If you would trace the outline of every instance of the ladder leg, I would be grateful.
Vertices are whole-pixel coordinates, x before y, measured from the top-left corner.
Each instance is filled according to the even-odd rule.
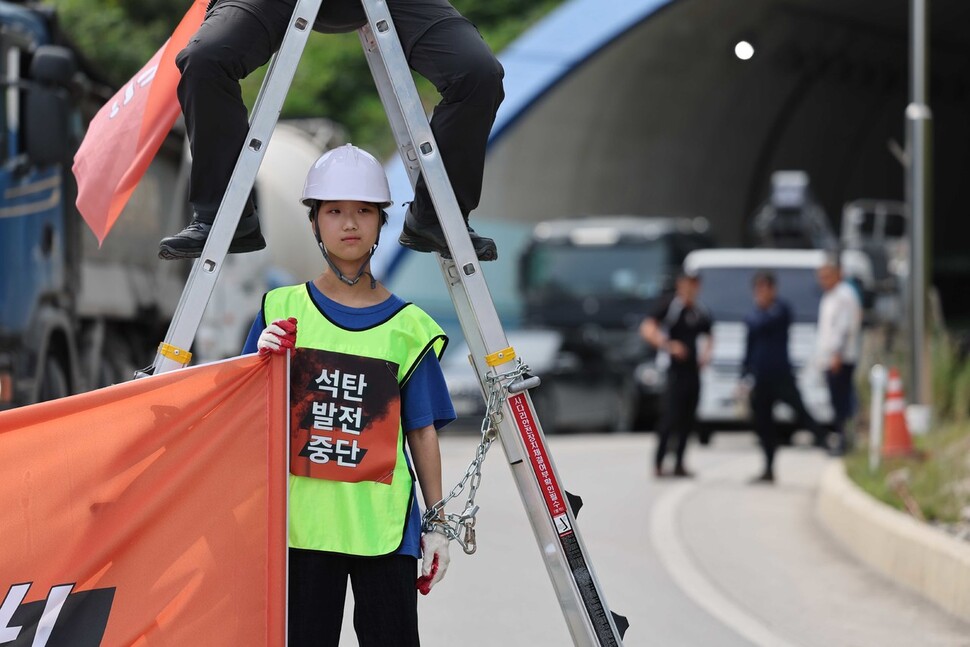
[[[252,113],[249,133],[240,154],[201,256],[194,264],[164,340],[150,370],[156,374],[183,367],[191,358],[189,351],[216,283],[247,199],[255,182],[256,176],[288,91],[322,0],[298,0],[279,51],[273,56]]]
[[[516,362],[514,350],[509,347],[440,156],[384,0],[362,0],[369,22],[358,33],[413,187],[419,174],[424,177],[454,260],[438,258],[485,393],[500,389],[506,404],[493,420],[509,461],[573,640],[578,645],[620,645],[621,641],[586,552],[539,425],[527,390],[522,390],[523,364]]]

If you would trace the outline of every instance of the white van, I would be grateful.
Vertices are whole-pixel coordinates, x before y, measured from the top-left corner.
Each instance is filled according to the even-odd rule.
[[[833,414],[823,374],[814,361],[818,309],[821,293],[815,273],[825,260],[825,252],[821,250],[787,249],[709,249],[690,252],[684,262],[684,269],[701,277],[700,302],[710,310],[713,321],[713,361],[701,372],[701,389],[697,415],[702,442],[706,442],[711,432],[720,429],[751,427],[747,404],[739,396],[739,381],[746,343],[745,317],[753,310],[752,278],[757,271],[773,271],[777,280],[778,295],[792,307],[793,322],[789,331],[789,354],[796,376],[796,381],[806,408],[822,425],[831,423]],[[845,250],[841,257],[844,275],[858,282],[863,289],[870,289],[873,282],[871,265],[864,253],[854,250]],[[793,413],[787,405],[780,404],[775,407],[775,419],[783,423],[795,421]]]

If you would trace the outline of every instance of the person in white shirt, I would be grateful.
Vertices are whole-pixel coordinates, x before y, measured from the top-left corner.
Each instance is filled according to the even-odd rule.
[[[859,357],[862,321],[862,306],[858,292],[843,278],[841,270],[836,260],[830,258],[817,271],[818,281],[824,292],[820,302],[818,322],[817,353],[820,367],[824,370],[834,412],[834,428],[838,436],[837,443],[832,449],[833,454],[840,455],[848,449],[848,443],[845,426],[853,414],[856,404],[853,376]]]

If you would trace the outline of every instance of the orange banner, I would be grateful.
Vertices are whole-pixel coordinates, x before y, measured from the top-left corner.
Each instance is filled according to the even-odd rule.
[[[62,647],[109,646],[284,645],[286,532],[286,358],[248,357],[187,369],[0,414],[0,645]]]

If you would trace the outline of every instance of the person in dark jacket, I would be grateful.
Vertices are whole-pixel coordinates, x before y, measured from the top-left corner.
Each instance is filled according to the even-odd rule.
[[[746,347],[742,371],[742,383],[751,386],[750,398],[755,430],[759,438],[765,459],[764,472],[753,481],[770,483],[774,481],[773,461],[778,442],[778,435],[773,416],[775,402],[785,402],[795,413],[797,422],[814,433],[817,445],[824,443],[824,432],[805,408],[796,384],[788,352],[790,326],[793,318],[791,307],[777,296],[777,285],[775,275],[767,270],[754,275],[753,284],[755,307],[746,319],[747,332]]]
[[[178,234],[161,239],[158,255],[164,259],[196,258],[200,256],[250,127],[239,81],[267,62],[281,44],[297,0],[212,0],[202,25],[175,59],[181,73],[178,93],[193,157],[189,197],[194,213],[192,222]],[[446,0],[386,0],[409,65],[434,84],[443,97],[431,118],[431,127],[465,222],[480,200],[487,139],[498,108],[503,99],[503,69],[475,27]],[[422,177],[417,184],[414,200],[406,214],[400,244],[417,251],[448,254],[447,244]],[[313,25],[316,31],[332,33],[353,31],[367,22],[360,0],[325,0]],[[244,209],[228,252],[236,253],[252,252],[266,247],[251,197]],[[478,235],[469,227],[472,244],[480,261],[497,259],[495,241]]]
[[[658,429],[658,440],[654,464],[656,477],[665,477],[664,463],[668,442],[673,434],[677,438],[673,475],[677,477],[691,477],[692,473],[685,468],[684,459],[690,433],[694,425],[700,390],[700,369],[710,361],[712,349],[712,319],[707,310],[697,300],[701,282],[697,275],[683,273],[677,278],[675,295],[664,301],[640,326],[641,337],[670,359],[666,374],[666,387],[663,412]]]

